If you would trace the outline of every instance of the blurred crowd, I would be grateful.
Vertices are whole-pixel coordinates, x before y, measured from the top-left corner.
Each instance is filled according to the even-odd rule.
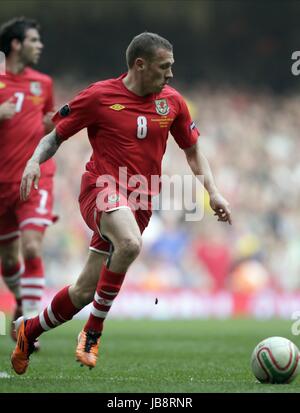
[[[211,291],[223,289],[243,293],[274,289],[281,291],[291,291],[300,287],[300,138],[300,96],[283,96],[275,95],[268,91],[239,89],[228,87],[213,89],[200,85],[184,93],[194,120],[201,133],[201,145],[210,163],[218,188],[231,204],[233,226],[218,222],[210,209],[208,196],[204,196],[204,218],[199,221],[185,221],[185,210],[155,211],[143,237],[144,242],[141,254],[129,270],[125,284],[150,289],[166,289],[183,286]],[[56,179],[56,202],[55,211],[60,217],[59,221],[48,230],[44,245],[48,287],[58,287],[70,283],[77,278],[86,259],[91,233],[81,217],[77,201],[80,185],[80,178],[91,152],[85,130],[81,132],[62,145],[56,156],[58,168]],[[170,136],[163,164],[163,174],[191,174],[184,155]],[[57,82],[57,106],[65,103],[79,90],[68,88]]]

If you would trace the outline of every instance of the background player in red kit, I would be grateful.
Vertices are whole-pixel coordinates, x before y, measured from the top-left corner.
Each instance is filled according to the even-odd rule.
[[[217,190],[208,162],[201,152],[198,142],[199,132],[192,121],[187,107],[181,95],[167,84],[172,77],[173,54],[171,43],[154,33],[142,33],[134,38],[128,47],[126,55],[128,68],[128,73],[118,78],[95,83],[78,95],[70,104],[63,107],[55,116],[56,129],[41,140],[24,172],[21,187],[21,199],[27,199],[31,190],[32,182],[37,189],[40,173],[39,165],[54,155],[61,143],[81,129],[87,127],[89,139],[94,152],[83,176],[79,200],[82,216],[94,232],[87,262],[76,283],[58,292],[51,303],[39,316],[25,320],[23,316],[17,320],[18,342],[11,359],[14,370],[19,374],[23,374],[27,368],[34,341],[43,331],[47,331],[69,320],[84,306],[93,301],[90,317],[79,335],[75,359],[91,368],[96,364],[99,343],[104,321],[111,306],[120,289],[128,267],[139,254],[141,247],[141,235],[148,223],[151,215],[150,199],[154,192],[147,185],[153,175],[160,175],[162,158],[165,151],[169,131],[184,151],[192,171],[197,175],[204,175],[204,184],[210,196],[210,204],[219,220],[232,223],[228,203]],[[119,178],[120,167],[127,167],[127,180],[137,175],[144,177],[145,184],[140,192],[149,203],[148,208],[136,209],[130,198],[133,190],[128,181],[124,184]],[[102,185],[103,176],[108,177],[117,185]]]
[[[0,241],[1,273],[6,284],[15,296],[17,304],[14,317],[19,317],[22,313],[26,316],[32,316],[38,314],[44,283],[44,270],[41,255],[41,248],[43,236],[46,227],[53,222],[52,209],[53,198],[52,194],[55,165],[52,159],[44,163],[41,169],[41,182],[38,190],[26,201],[21,201],[19,195],[19,187],[23,171],[28,160],[42,137],[53,129],[51,118],[53,114],[53,102],[52,81],[50,77],[32,69],[30,66],[38,62],[43,48],[40,38],[38,25],[34,20],[23,18],[14,19],[2,25],[0,29],[0,48],[6,55],[6,74],[0,76],[0,136],[1,146],[0,169]],[[22,261],[18,255],[21,247]],[[12,335],[14,339],[14,329]]]

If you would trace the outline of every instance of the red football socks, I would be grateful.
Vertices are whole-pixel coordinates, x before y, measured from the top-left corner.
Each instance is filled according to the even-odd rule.
[[[45,331],[52,329],[61,324],[72,319],[74,315],[80,311],[80,309],[76,308],[72,302],[70,298],[68,290],[69,286],[59,291],[55,296],[52,301],[50,305],[46,308],[37,316],[31,319],[28,319],[26,325],[25,333],[27,337],[30,341],[34,340]]]
[[[116,273],[109,270],[103,265],[99,280],[97,286],[91,311],[90,316],[84,328],[84,331],[92,330],[101,333],[103,328],[103,323],[112,304],[118,293],[122,285],[123,281],[125,277],[125,273]]]
[[[44,269],[43,262],[40,256],[35,258],[25,259],[24,263],[25,265],[25,270],[21,278],[21,293],[23,313],[25,317],[31,317],[35,316],[39,313],[40,309],[40,304],[42,297],[45,282],[44,277]]]

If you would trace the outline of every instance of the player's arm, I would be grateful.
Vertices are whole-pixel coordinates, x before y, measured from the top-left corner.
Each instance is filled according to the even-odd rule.
[[[1,104],[0,105],[0,122],[6,120],[10,119],[15,115],[16,111],[16,105],[17,104],[13,103],[14,98],[12,96],[11,98]]]
[[[20,189],[20,194],[21,200],[26,200],[29,196],[33,182],[35,190],[37,189],[40,176],[40,164],[46,161],[51,158],[55,154],[62,142],[61,138],[60,138],[57,133],[55,128],[49,134],[42,138],[35,150],[32,156],[27,163],[23,173]]]
[[[43,118],[43,124],[45,129],[45,133],[47,134],[51,132],[55,126],[52,120],[53,117],[55,113],[54,111],[50,111],[45,114]]]
[[[207,159],[202,152],[200,148],[199,142],[190,147],[184,150],[186,155],[187,161],[193,173],[197,176],[204,176],[204,188],[208,191],[210,198],[210,206],[214,211],[216,216],[218,217],[218,221],[228,222],[230,225],[232,222],[231,217],[231,213],[229,208],[229,204],[225,198],[221,195],[216,186],[212,172],[209,163]]]
[[[28,161],[23,174],[20,190],[20,196],[22,200],[26,200],[29,196],[33,182],[35,190],[37,189],[40,176],[40,164],[48,160],[55,154],[62,142],[93,123],[97,118],[97,109],[98,105],[94,104],[99,95],[96,86],[92,85],[79,93],[70,103],[65,105],[57,112],[53,118],[54,123],[57,127],[41,140],[30,160]],[[51,109],[52,105],[51,102],[44,110],[46,114]]]
[[[30,160],[28,161],[23,174],[20,190],[20,196],[22,200],[26,200],[29,196],[33,182],[35,190],[37,189],[40,176],[40,164],[48,160],[55,154],[62,142],[93,123],[97,117],[95,100],[98,96],[97,89],[92,85],[79,93],[70,103],[65,105],[57,112],[53,118],[56,128],[53,130],[41,140]],[[51,101],[44,110],[46,114],[52,106]]]

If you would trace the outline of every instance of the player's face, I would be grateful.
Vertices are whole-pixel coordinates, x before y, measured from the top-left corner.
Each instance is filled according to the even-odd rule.
[[[37,64],[39,60],[43,47],[43,45],[40,38],[39,32],[35,29],[27,29],[25,38],[22,44],[22,46],[20,50],[20,55],[22,62],[26,65],[28,65]]]
[[[143,85],[144,89],[149,93],[160,93],[165,85],[173,78],[172,67],[174,63],[173,53],[170,51],[162,48],[156,49],[155,57],[150,61],[145,63],[145,68],[143,72]]]

